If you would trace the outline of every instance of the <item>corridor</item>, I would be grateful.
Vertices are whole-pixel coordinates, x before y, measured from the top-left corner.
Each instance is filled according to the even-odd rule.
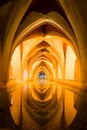
[[[73,0],[10,0],[4,0],[1,2],[0,0],[0,130],[87,130],[87,72],[87,36],[87,19],[86,14],[87,4],[86,0],[84,3],[80,0],[75,1]]]

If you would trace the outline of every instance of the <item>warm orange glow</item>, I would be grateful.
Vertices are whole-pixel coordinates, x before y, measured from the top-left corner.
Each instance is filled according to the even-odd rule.
[[[11,60],[11,64],[12,70],[11,75],[9,75],[10,77],[8,78],[16,79],[20,79],[21,71],[21,63],[20,54],[20,50],[19,45],[15,50],[12,56]]]
[[[62,74],[60,66],[58,66],[58,79],[62,79]]]
[[[45,37],[40,34],[40,38],[39,40],[39,36],[35,36],[34,40],[33,38],[32,38],[23,42],[23,49],[21,53],[20,46],[20,45],[16,48],[12,56],[10,69],[10,78],[17,79],[23,79],[23,92],[25,96],[27,92],[31,98],[42,103],[47,102],[45,101],[49,102],[49,101],[56,96],[57,102],[55,103],[57,103],[64,98],[62,97],[65,96],[64,99],[64,104],[65,120],[67,125],[71,124],[76,114],[76,111],[74,107],[73,106],[74,102],[73,101],[74,97],[73,92],[71,92],[65,89],[65,91],[63,91],[63,87],[56,82],[54,82],[61,78],[62,81],[62,78],[69,79],[74,79],[76,71],[75,70],[75,66],[76,68],[78,64],[74,64],[76,63],[76,58],[75,54],[72,49],[68,44],[67,46],[66,55],[65,59],[64,58],[63,41],[56,36],[57,37],[53,36],[49,37],[49,35]],[[13,95],[11,99],[12,107],[11,113],[14,118],[15,122],[19,122],[15,119],[14,113],[16,113],[14,109],[16,101],[17,102],[21,102],[20,101],[20,93],[17,92],[17,93]],[[35,46],[39,43],[37,42],[42,40],[43,39],[50,44],[43,43],[47,46],[44,46],[45,49],[41,49],[44,47],[42,46],[41,47]],[[45,78],[40,78],[37,76],[40,71],[41,73],[41,71],[45,72],[46,76],[46,80]],[[25,83],[26,79],[28,81],[27,79],[29,79],[29,83]],[[22,89],[22,87],[21,87],[17,89]],[[64,65],[64,60],[65,60],[65,66]],[[53,51],[49,49],[51,49],[52,47]],[[45,53],[43,50],[46,50],[46,51]],[[19,100],[19,101],[17,99],[18,96]],[[19,112],[20,114],[20,110],[18,110]],[[48,47],[48,51],[47,48],[45,47]],[[65,70],[64,71],[64,66],[65,68]],[[15,99],[15,104],[14,102]],[[33,48],[33,52],[32,50]]]
[[[65,112],[66,124],[69,125],[70,125],[74,118],[76,114],[76,109],[74,107],[74,93],[69,91],[70,90],[65,90]]]
[[[75,61],[76,57],[71,47],[69,45],[67,48],[66,59],[66,63],[65,76],[66,79],[74,79],[74,73]]]
[[[24,79],[27,79],[28,77],[28,71],[26,70],[24,70]]]
[[[80,63],[78,59],[75,60],[75,65],[74,76],[75,80],[79,80],[81,76],[80,67]]]
[[[55,59],[57,59],[50,62],[50,60],[46,60],[46,59],[42,57],[39,60],[37,56],[33,51],[31,57],[29,57],[30,55],[29,51],[32,50],[32,44],[28,44],[27,40],[24,45],[24,42],[23,45],[23,51],[21,54],[20,47],[19,45],[15,50],[13,55],[12,56],[10,69],[11,73],[10,77],[12,76],[13,79],[21,79],[21,76],[24,82],[23,81],[23,86],[18,88],[19,89],[22,89],[23,87],[23,90],[19,90],[22,91],[23,91],[24,97],[25,98],[27,94],[28,93],[30,97],[36,101],[43,103],[48,102],[56,96],[57,102],[55,103],[59,103],[60,100],[63,100],[63,96],[65,95],[64,100],[64,104],[65,120],[67,125],[71,124],[76,114],[76,111],[74,107],[73,106],[74,102],[73,101],[73,92],[71,92],[67,90],[65,90],[65,93],[64,93],[62,85],[60,85],[56,82],[53,82],[59,79],[61,79],[62,81],[63,75],[63,69],[64,58],[62,42],[58,43],[57,44],[58,40],[54,40],[50,39],[52,40],[47,40],[52,43],[53,41],[55,44],[55,45],[54,49],[58,48],[58,54],[52,52],[51,54],[48,54],[49,59],[52,59],[52,55],[54,60]],[[75,70],[74,72],[75,67],[75,63],[76,57],[71,47],[69,46],[68,45],[66,53],[65,66],[65,78],[68,79],[74,79],[74,78]],[[17,125],[18,123],[17,117],[13,114],[18,112],[14,109],[16,104],[18,105],[19,102],[21,102],[21,96],[18,89],[17,91],[12,95],[11,102],[12,106],[11,111],[13,118],[15,121]],[[38,79],[37,76],[37,74],[42,70],[46,73],[46,77],[47,76],[45,80],[43,79]],[[33,61],[33,58],[31,61],[32,55],[34,59],[34,57],[37,57],[38,60]],[[29,79],[29,82],[25,83],[26,79],[28,81],[27,79]],[[19,106],[18,111],[20,113],[20,108]],[[29,42],[30,43],[31,39]],[[28,57],[30,58],[25,58]],[[44,52],[43,54],[45,54]],[[34,52],[34,49],[33,50]],[[46,54],[47,56],[47,53]],[[17,99],[18,98],[20,99]],[[70,114],[71,113],[73,114]]]

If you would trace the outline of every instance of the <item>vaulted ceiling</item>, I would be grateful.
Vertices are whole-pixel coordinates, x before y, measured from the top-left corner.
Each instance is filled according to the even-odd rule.
[[[3,75],[5,74],[9,67],[9,63],[14,51],[15,51],[16,47],[21,44],[21,46],[23,53],[23,57],[22,57],[25,62],[22,62],[25,63],[31,61],[32,65],[37,61],[37,64],[36,66],[45,66],[45,68],[49,68],[49,67],[48,63],[52,63],[54,67],[52,68],[55,68],[57,62],[59,64],[62,72],[63,73],[64,64],[65,60],[67,47],[70,46],[71,48],[74,52],[76,56],[76,57],[81,63],[82,80],[85,80],[86,75],[84,72],[86,71],[86,67],[84,67],[84,64],[87,64],[87,45],[85,44],[87,39],[86,40],[87,28],[87,19],[86,14],[87,4],[86,0],[84,2],[84,3],[80,0],[75,1],[75,0],[71,1],[67,0],[26,0],[28,1],[22,0],[5,0],[0,2],[0,35],[1,51],[3,59],[2,63],[3,71]],[[24,44],[27,40],[29,42],[28,46]],[[42,61],[39,63],[38,61]],[[24,64],[22,65],[25,66]],[[2,76],[5,77],[7,76]]]

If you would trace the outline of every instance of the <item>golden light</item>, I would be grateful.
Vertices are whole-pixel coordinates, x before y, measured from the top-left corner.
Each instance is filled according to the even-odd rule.
[[[28,71],[26,70],[24,70],[24,79],[28,79]]]
[[[16,48],[13,54],[11,60],[10,65],[11,69],[10,67],[9,70],[10,72],[10,68],[12,72],[10,73],[9,71],[9,80],[10,78],[15,79],[20,79],[21,75],[21,65],[20,52],[20,47],[19,46],[17,47]]]
[[[39,40],[39,36],[34,37],[36,38],[31,37],[31,39],[24,41],[22,45],[22,50],[21,52],[20,45],[16,48],[12,56],[11,60],[11,64],[10,68],[12,69],[12,74],[9,76],[16,79],[22,79],[23,86],[23,92],[25,96],[24,96],[25,98],[27,93],[29,98],[30,96],[32,97],[30,98],[41,103],[49,102],[49,101],[53,99],[53,100],[58,99],[56,100],[56,104],[57,106],[59,102],[63,100],[63,96],[65,96],[64,104],[65,118],[67,124],[69,125],[73,120],[76,114],[76,111],[73,106],[73,92],[68,92],[66,89],[64,94],[63,87],[63,86],[58,84],[57,81],[60,80],[64,80],[63,78],[67,79],[71,79],[74,80],[76,56],[72,48],[67,44],[66,43],[67,49],[65,50],[66,54],[64,56],[63,42],[64,44],[64,42],[56,36],[50,37],[48,36],[44,38],[44,36],[41,36]],[[45,44],[42,44],[42,46],[38,46],[36,45],[41,44],[37,42],[39,41],[40,43],[43,38],[46,41],[44,42],[48,42],[47,45]],[[43,79],[43,76],[39,77],[38,76],[42,70],[43,73],[44,72],[45,77]],[[17,101],[13,95],[11,103],[14,105],[14,100]],[[44,50],[48,49],[48,51],[41,51],[44,45]],[[72,105],[68,108],[68,104]],[[69,113],[72,112],[72,113],[70,116]],[[24,83],[26,82],[24,81],[30,81],[28,82]],[[14,107],[13,109],[12,112],[14,111]],[[22,87],[20,87],[21,88],[22,90]]]
[[[66,63],[65,74],[65,78],[68,79],[74,79],[74,71],[75,67],[74,69],[75,65],[75,62],[76,58],[75,54],[70,46],[67,47],[66,58]]]

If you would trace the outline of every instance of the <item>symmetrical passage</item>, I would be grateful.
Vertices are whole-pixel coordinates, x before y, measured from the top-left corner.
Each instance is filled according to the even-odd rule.
[[[0,130],[4,129],[9,130],[72,130],[87,130],[87,72],[87,47],[86,43],[87,29],[87,18],[85,14],[85,11],[87,3],[82,4],[81,0],[74,1],[66,0],[7,0],[3,0],[3,2],[0,2]]]

